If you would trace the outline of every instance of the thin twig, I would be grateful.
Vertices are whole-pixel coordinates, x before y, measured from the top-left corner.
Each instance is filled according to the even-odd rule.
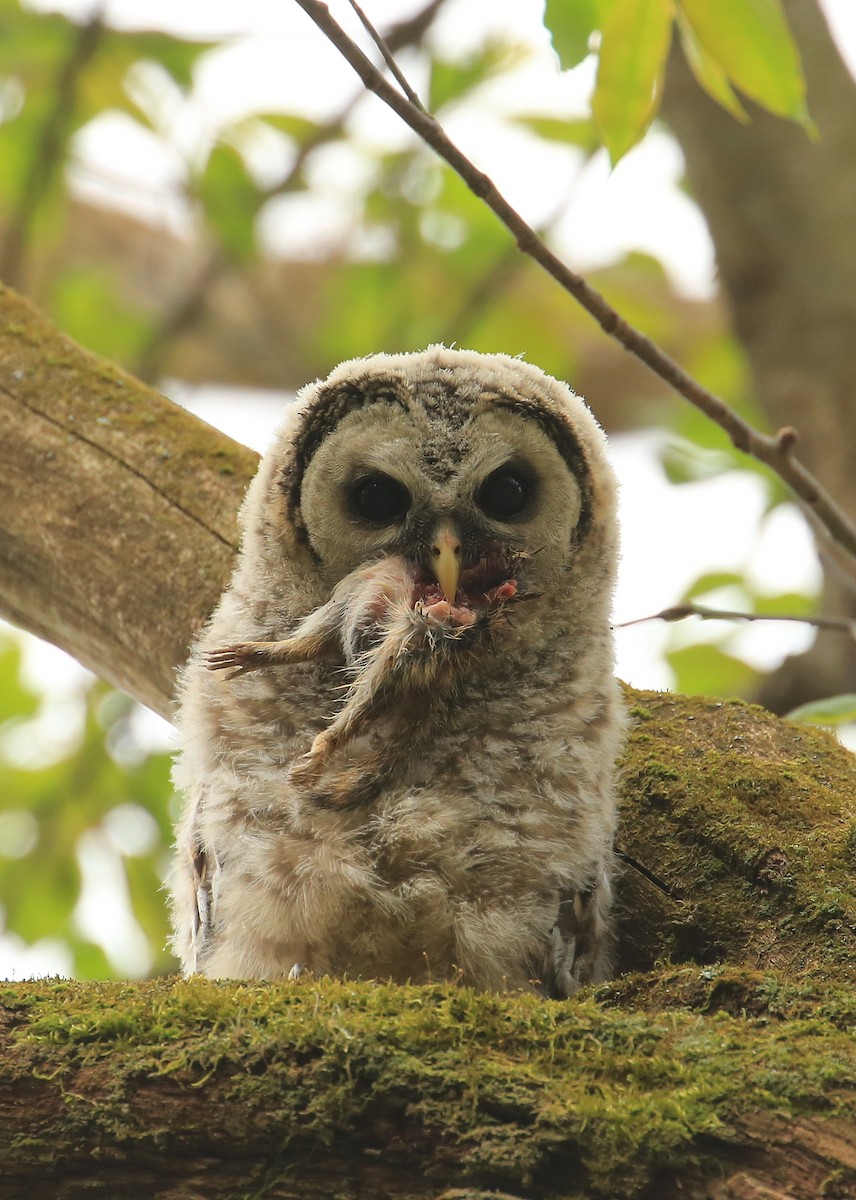
[[[381,54],[390,72],[399,84],[404,94],[411,103],[421,111],[425,111],[419,98],[398,66],[389,47],[384,39],[376,29],[356,0],[349,0],[350,6],[356,14]]]
[[[398,92],[382,75],[332,17],[322,0],[295,0],[354,69],[366,87],[387,104],[415,133],[454,169],[472,191],[485,202],[513,234],[520,250],[532,257],[593,316],[605,332],[647,365],[651,370],[725,430],[736,449],[753,456],[773,469],[833,536],[852,556],[856,557],[856,525],[794,454],[798,434],[790,426],[769,437],[746,423],[723,400],[698,383],[646,336],[629,324],[586,280],[566,266],[546,245],[500,193],[490,178],[478,169],[448,137],[437,120]]]
[[[842,632],[856,640],[856,621],[845,618],[775,614],[751,613],[737,611],[712,609],[707,607],[687,603],[667,608],[653,614],[617,624],[614,628],[626,628],[654,620],[662,620],[666,622],[674,622],[693,616],[708,620],[724,620],[797,622],[811,625],[823,630]]]

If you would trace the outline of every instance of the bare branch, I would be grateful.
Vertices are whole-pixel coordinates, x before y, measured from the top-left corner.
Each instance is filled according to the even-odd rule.
[[[384,39],[378,32],[356,0],[348,0],[351,6],[380,52],[390,72],[399,84],[404,94],[413,105],[424,112],[424,106],[398,66],[390,49]]]
[[[845,633],[856,641],[856,621],[835,617],[753,613],[729,610],[712,609],[708,607],[687,603],[676,606],[672,606],[650,615],[619,623],[615,628],[628,628],[648,621],[659,620],[674,622],[694,616],[707,620],[742,621],[763,621],[796,622],[811,625],[820,629]]]
[[[438,120],[397,92],[333,18],[322,0],[295,0],[355,70],[367,88],[387,104],[415,133],[455,170],[471,190],[484,201],[512,233],[520,250],[533,258],[596,319],[602,329],[648,366],[652,371],[725,430],[736,449],[751,455],[774,470],[837,542],[856,558],[856,525],[793,452],[797,433],[789,428],[774,436],[765,435],[744,421],[722,399],[702,386],[647,337],[625,320],[586,280],[563,263],[500,193],[490,178],[476,167],[447,136]]]

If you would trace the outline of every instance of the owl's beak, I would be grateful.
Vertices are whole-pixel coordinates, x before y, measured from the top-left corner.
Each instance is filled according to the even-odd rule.
[[[461,570],[462,542],[452,522],[443,522],[437,530],[431,546],[431,552],[433,557],[432,568],[445,598],[450,605],[454,604]]]

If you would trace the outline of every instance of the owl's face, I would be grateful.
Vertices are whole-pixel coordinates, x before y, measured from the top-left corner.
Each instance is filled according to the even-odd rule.
[[[364,566],[394,559],[402,568],[411,607],[459,630],[514,599],[542,596],[553,612],[573,613],[577,629],[585,611],[602,625],[609,605],[616,555],[615,490],[601,431],[582,401],[564,385],[519,360],[434,347],[420,354],[378,355],[340,365],[327,380],[308,386],[265,461],[245,507],[245,559],[265,571],[264,590],[290,615],[322,602],[344,579]]]
[[[442,412],[406,409],[382,400],[346,415],[315,453],[303,477],[300,504],[307,537],[330,587],[360,564],[383,555],[397,555],[413,567],[414,596],[454,623],[469,623],[473,616],[514,596],[519,588],[532,592],[556,582],[569,563],[582,508],[581,486],[553,441],[533,419],[497,408],[474,408],[460,424],[451,424]]]

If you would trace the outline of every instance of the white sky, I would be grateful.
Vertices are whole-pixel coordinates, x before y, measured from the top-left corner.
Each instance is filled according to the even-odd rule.
[[[708,232],[697,209],[678,188],[682,157],[670,137],[656,130],[611,173],[601,153],[581,172],[574,152],[535,143],[503,122],[503,113],[543,111],[575,116],[585,114],[593,75],[590,61],[571,74],[559,74],[541,24],[541,0],[449,0],[435,32],[440,44],[465,49],[479,42],[488,24],[504,35],[511,29],[537,50],[534,58],[511,77],[484,88],[474,102],[449,115],[447,131],[533,223],[547,216],[559,195],[571,198],[556,232],[556,245],[572,266],[582,271],[612,261],[629,249],[645,250],[663,261],[678,289],[702,298],[715,289],[715,266]],[[99,119],[77,142],[76,188],[180,230],[187,216],[180,190],[186,165],[222,124],[258,109],[297,111],[316,118],[333,113],[359,89],[355,76],[296,5],[282,0],[107,0],[101,6],[112,24],[127,28],[154,27],[202,36],[230,36],[230,43],[201,62],[191,103],[154,88],[143,72],[137,83],[171,133],[173,150],[117,114]],[[656,432],[612,438],[611,456],[622,484],[623,559],[616,604],[618,622],[645,615],[672,604],[702,571],[751,567],[760,585],[771,592],[818,587],[819,574],[810,540],[799,515],[784,507],[761,525],[764,500],[759,482],[743,474],[672,489],[658,465]],[[317,159],[318,192],[311,204],[294,197],[265,222],[265,237],[271,253],[301,242],[309,249],[335,236],[347,216],[350,192],[365,165],[345,155]],[[108,950],[132,972],[145,963],[110,863],[109,847],[94,837],[82,850],[87,886],[79,914],[81,927],[106,939]],[[176,383],[167,391],[239,439],[263,450],[275,419],[271,396],[226,389],[186,390]],[[637,687],[668,687],[673,680],[662,656],[677,627],[654,622],[618,632],[618,672]],[[31,639],[27,643],[28,673],[43,686],[48,679],[56,698],[53,736],[62,741],[62,696],[75,693],[82,669],[62,652]],[[754,624],[735,634],[735,645],[746,659],[766,668],[812,640],[808,627]],[[9,936],[0,938],[0,978],[68,970],[60,943],[43,942],[31,949]],[[396,146],[409,136],[380,103],[366,96],[350,124],[355,137],[370,146]],[[856,0],[824,0],[824,7],[851,67],[856,72]],[[400,0],[364,0],[369,15],[380,28],[422,6]],[[29,0],[30,7],[84,16],[97,7],[93,0]],[[719,627],[685,623],[677,637],[687,641],[721,636]],[[169,737],[165,724],[152,717],[144,736],[161,745]],[[276,140],[261,147],[260,170],[284,150]],[[344,25],[353,21],[348,4],[335,0],[330,7]],[[419,89],[419,68],[405,56],[401,62]],[[104,930],[104,911],[115,913],[114,927]]]

